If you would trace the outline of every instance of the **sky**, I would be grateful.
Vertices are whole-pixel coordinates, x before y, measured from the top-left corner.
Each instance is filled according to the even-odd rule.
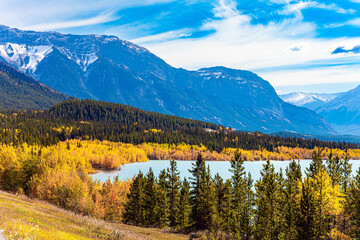
[[[280,94],[294,91],[317,92],[340,92],[349,90],[360,84],[360,0],[191,0],[60,0],[0,0],[0,24],[23,29],[42,31],[56,31],[75,34],[100,34],[115,35],[122,39],[128,40],[143,46],[173,66],[194,70],[204,67],[221,66],[252,71],[271,83]]]

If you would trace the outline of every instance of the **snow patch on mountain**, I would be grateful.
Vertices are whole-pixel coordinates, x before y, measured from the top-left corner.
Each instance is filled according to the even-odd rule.
[[[30,71],[28,72],[34,73],[38,65],[45,57],[47,55],[53,51],[53,46],[42,45],[40,46],[29,46],[21,44],[21,45],[13,43],[0,44],[0,56],[6,61],[11,64],[16,66],[19,70],[25,72]]]
[[[295,92],[287,94],[283,95],[279,95],[284,101],[292,104],[298,106],[303,106],[310,103],[317,102],[321,102],[325,103],[330,101],[334,99],[340,95],[340,93],[328,94],[310,93],[298,92]]]

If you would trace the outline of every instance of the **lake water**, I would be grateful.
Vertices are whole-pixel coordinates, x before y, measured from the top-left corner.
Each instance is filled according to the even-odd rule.
[[[112,179],[116,176],[118,176],[120,180],[125,180],[134,177],[140,170],[145,174],[149,171],[150,167],[153,169],[155,176],[159,174],[161,170],[168,168],[170,165],[170,160],[151,160],[147,162],[134,163],[123,165],[120,170],[110,171],[102,171],[96,174],[92,175],[94,180],[99,180],[103,182],[107,180],[108,178]],[[211,173],[213,177],[217,172],[222,178],[227,179],[231,178],[232,173],[229,171],[230,165],[230,161],[207,161],[206,165],[210,167]],[[251,173],[253,179],[257,181],[260,177],[260,171],[263,167],[266,161],[256,161],[254,162],[245,162],[244,165],[246,171]],[[192,168],[192,164],[195,161],[176,161],[182,180],[185,176],[187,178],[191,176],[188,170]],[[290,161],[271,161],[274,166],[276,171],[278,171],[282,168],[285,174],[285,168],[289,165]],[[360,160],[351,160],[353,172],[355,175],[360,166]],[[303,173],[310,164],[311,160],[300,160],[301,169]]]

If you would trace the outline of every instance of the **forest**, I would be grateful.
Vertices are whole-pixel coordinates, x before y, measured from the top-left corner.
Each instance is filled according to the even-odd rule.
[[[249,133],[241,132],[215,124],[144,111],[124,105],[86,100],[69,100],[44,111],[3,111],[0,115],[0,189],[6,191],[45,201],[76,213],[116,223],[126,223],[130,225],[162,229],[166,232],[191,234],[200,239],[348,239],[360,237],[360,172],[353,178],[350,159],[360,159],[359,145],[355,144],[273,136],[255,132]],[[152,171],[145,173],[140,172],[132,179],[121,181],[117,178],[102,182],[93,180],[91,175],[97,171],[117,169],[127,163],[148,161],[150,159],[171,159],[171,168],[163,170],[157,177]],[[218,175],[213,176],[206,166],[205,160],[223,160],[231,162],[231,179],[225,180]],[[276,172],[269,159],[288,160],[303,158],[312,159],[312,163],[303,176],[299,165],[293,160],[284,171]],[[268,159],[261,172],[261,178],[255,182],[244,170],[244,161],[253,161]],[[195,160],[191,171],[191,179],[180,179],[175,160]]]
[[[325,163],[321,157],[323,151],[319,149],[313,152],[312,162],[303,177],[299,164],[293,160],[284,171],[276,172],[269,159],[263,166],[260,179],[254,183],[250,175],[245,172],[241,152],[237,151],[231,162],[231,179],[225,181],[217,173],[213,178],[200,153],[191,170],[192,178],[181,180],[177,168],[176,161],[171,161],[170,167],[164,170],[156,177],[151,169],[146,175],[140,172],[131,183],[123,217],[124,222],[138,226],[167,227],[173,231],[188,232],[196,232],[195,236],[201,239],[358,239],[360,235],[360,204],[359,200],[360,188],[360,172],[353,178],[351,174],[352,167],[349,161],[350,157],[346,152],[342,159],[336,159],[331,153]]]
[[[136,145],[144,143],[175,144],[202,145],[211,151],[221,152],[226,148],[240,148],[246,150],[264,150],[273,151],[278,147],[313,149],[319,147],[344,150],[346,145],[353,150],[359,148],[358,144],[342,142],[321,141],[316,139],[306,139],[299,137],[283,137],[264,134],[257,132],[242,132],[211,123],[145,111],[125,105],[91,100],[79,100],[73,99],[58,104],[48,110],[38,111],[28,110],[24,111],[2,110],[0,116],[0,142],[6,144],[20,145],[24,143],[31,145],[37,144],[47,146],[69,139],[90,140],[105,140],[116,142],[130,143]]]

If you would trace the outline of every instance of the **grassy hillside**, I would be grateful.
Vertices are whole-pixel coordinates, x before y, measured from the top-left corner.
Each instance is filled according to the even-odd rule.
[[[84,217],[62,209],[41,201],[31,199],[26,197],[13,195],[0,190],[0,229],[4,230],[3,234],[6,239],[62,239],[66,240],[77,239],[122,239],[126,240],[145,239],[162,239],[167,240],[184,239],[188,239],[188,236],[175,234],[166,233],[159,229],[134,227],[128,225],[111,223],[88,217]]]
[[[42,84],[40,82],[29,76],[20,72],[6,64],[0,61],[0,108],[5,109],[43,109],[48,108],[56,104],[69,98],[69,97]]]

